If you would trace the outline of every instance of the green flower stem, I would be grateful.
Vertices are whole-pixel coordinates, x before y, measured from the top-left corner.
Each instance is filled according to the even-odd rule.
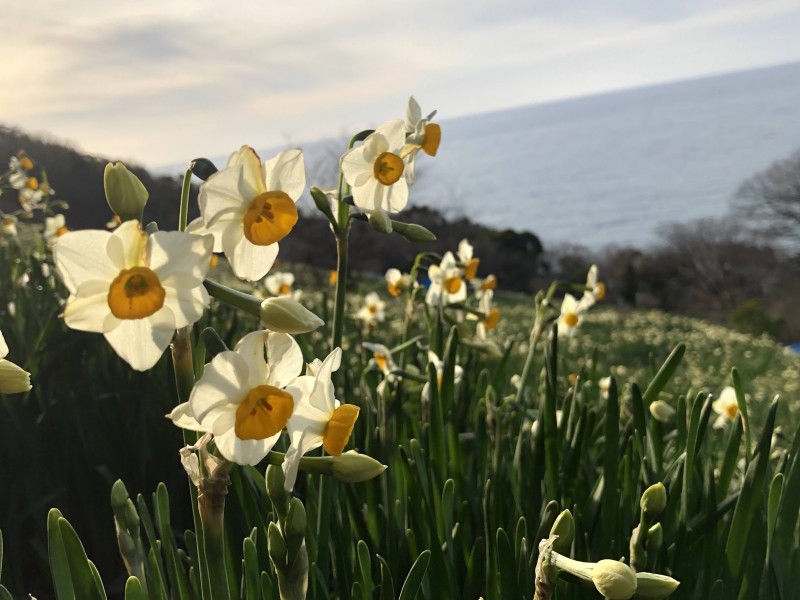
[[[191,187],[191,181],[192,173],[191,168],[187,168],[183,178],[180,201],[179,216],[178,230],[182,232],[186,230],[188,218],[188,211],[189,195]]]
[[[527,383],[530,370],[532,366],[536,346],[541,336],[542,330],[542,325],[541,320],[538,315],[530,334],[529,341],[529,347],[528,352],[520,378],[519,387],[515,399],[516,403],[522,405],[525,390]]]
[[[203,284],[210,295],[230,305],[240,309],[247,313],[260,318],[262,300],[254,296],[233,289],[213,281],[206,279]]]
[[[193,365],[191,338],[191,325],[177,331],[171,347],[178,399],[180,403],[187,402],[193,388],[195,380]],[[204,598],[210,585],[205,548],[203,524],[200,517],[198,506],[198,494],[195,485],[189,480],[190,502],[192,507],[200,569],[201,590]],[[197,433],[183,429],[184,445],[191,445],[197,442]]]
[[[210,587],[210,600],[230,600],[227,571],[225,559],[224,536],[224,516],[225,500],[230,482],[228,471],[231,464],[226,462],[226,466],[219,468],[212,474],[201,482],[201,493],[198,498],[197,504],[204,532],[204,544]]]
[[[344,315],[346,304],[346,292],[349,239],[349,224],[347,220],[349,213],[349,206],[340,202],[339,213],[340,230],[336,235],[337,258],[337,281],[334,306],[331,349],[341,347],[344,327]]]

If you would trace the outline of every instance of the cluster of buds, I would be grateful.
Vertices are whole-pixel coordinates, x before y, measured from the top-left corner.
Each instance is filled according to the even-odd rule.
[[[290,497],[285,488],[283,471],[279,466],[271,465],[267,468],[266,477],[267,492],[278,521],[269,523],[268,534],[268,549],[270,560],[276,572],[281,599],[300,600],[305,599],[308,586],[309,563],[305,540],[307,518],[304,506],[299,499]]]

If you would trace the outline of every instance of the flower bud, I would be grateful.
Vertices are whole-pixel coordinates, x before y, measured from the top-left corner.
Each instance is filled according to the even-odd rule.
[[[657,523],[648,529],[646,544],[646,550],[649,563],[653,563],[661,548],[663,541],[663,530],[660,523]]]
[[[668,576],[645,572],[636,573],[637,588],[636,586],[636,598],[656,600],[666,598],[672,594],[680,584],[680,582]]]
[[[218,171],[217,167],[209,160],[205,158],[199,158],[194,160],[188,165],[193,175],[204,181],[205,181],[212,175]]]
[[[266,299],[261,303],[260,312],[261,325],[274,332],[292,334],[299,334],[313,331],[323,325],[324,321],[289,296],[280,296]]]
[[[575,525],[573,516],[569,510],[565,508],[556,519],[550,531],[550,535],[557,535],[558,537],[553,544],[553,549],[557,552],[564,554],[568,553],[575,534]]]
[[[641,498],[640,505],[644,521],[651,524],[661,513],[665,509],[667,502],[667,495],[665,487],[660,481],[645,490]]]
[[[592,580],[598,592],[606,598],[610,600],[629,600],[637,590],[637,578],[635,572],[627,565],[622,562],[606,559],[597,562],[592,571]]]
[[[367,214],[368,222],[371,228],[376,231],[387,234],[392,233],[392,221],[384,211],[377,209],[379,210],[368,211]]]
[[[0,393],[9,394],[26,392],[31,390],[30,373],[13,363],[4,359],[0,359]],[[9,313],[11,311],[9,305]]]
[[[276,570],[285,570],[287,563],[287,549],[285,541],[278,525],[274,522],[270,522],[268,528],[268,552],[271,560]]]
[[[124,221],[131,220],[142,220],[143,211],[149,195],[145,187],[136,175],[131,172],[121,163],[107,163],[104,172],[104,188],[107,201],[112,211]]]
[[[662,423],[670,423],[674,418],[676,411],[671,405],[661,400],[656,400],[650,404],[649,409],[653,418]]]
[[[342,454],[337,457],[332,457],[333,466],[332,470],[333,476],[342,481],[350,483],[356,483],[366,481],[378,476],[385,471],[387,467],[371,457],[351,450]]]
[[[424,242],[435,241],[437,238],[431,231],[421,225],[410,223],[404,223],[396,220],[392,220],[392,226],[393,230],[400,234],[409,241],[414,242]]]

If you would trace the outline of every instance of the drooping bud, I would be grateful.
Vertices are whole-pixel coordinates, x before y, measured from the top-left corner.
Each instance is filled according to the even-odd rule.
[[[412,223],[404,223],[396,220],[392,220],[392,226],[393,230],[401,235],[410,242],[426,242],[435,241],[437,238],[430,230],[420,225]]]
[[[680,582],[668,576],[646,572],[636,573],[637,588],[636,586],[636,597],[644,599],[658,600],[669,597],[677,588],[680,584]]]
[[[266,299],[261,303],[260,316],[261,324],[266,328],[274,332],[292,334],[298,334],[311,332],[323,325],[324,321],[301,304],[289,296],[279,296]]]
[[[621,562],[607,559],[598,562],[592,570],[592,580],[598,592],[610,600],[629,600],[637,590],[637,578],[635,572],[627,565]]]
[[[387,234],[392,233],[393,230],[392,221],[385,212],[381,210],[367,211],[368,223],[372,229],[378,232]]]
[[[646,549],[648,565],[654,565],[663,542],[663,530],[660,523],[657,523],[648,529],[646,543]]]
[[[144,208],[147,202],[149,195],[145,187],[136,175],[131,172],[121,163],[107,163],[104,172],[104,186],[106,198],[110,208],[122,221],[133,220],[141,221]]]
[[[653,523],[665,508],[667,504],[667,495],[665,486],[660,481],[645,490],[641,498],[640,504],[643,520],[647,523]]]
[[[333,476],[342,481],[350,483],[356,483],[366,481],[378,476],[385,471],[387,467],[371,457],[351,450],[336,457],[332,457],[333,466],[332,470]]]
[[[189,164],[189,168],[195,176],[204,181],[205,181],[212,175],[218,171],[217,167],[209,160],[205,158],[199,158],[194,160]]]

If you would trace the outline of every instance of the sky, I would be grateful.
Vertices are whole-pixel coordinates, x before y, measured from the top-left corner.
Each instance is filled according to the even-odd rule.
[[[90,0],[35,0],[5,3],[0,12],[0,122],[76,146],[84,152],[155,168],[187,162],[195,157],[225,155],[244,144],[271,147],[352,133],[404,115],[407,98],[413,93],[426,113],[436,108],[442,119],[564,98],[800,60],[800,3],[796,0],[673,0],[664,3],[647,0],[407,0],[403,2],[311,0],[192,0],[117,2]]]

